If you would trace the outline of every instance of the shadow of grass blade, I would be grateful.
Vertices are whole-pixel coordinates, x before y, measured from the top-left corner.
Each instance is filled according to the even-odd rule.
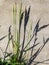
[[[24,44],[25,42],[25,38],[26,28],[29,18],[30,10],[30,6],[28,9],[28,12],[26,8],[25,10],[25,14],[24,21],[24,35],[22,43],[21,53],[20,54],[19,61],[21,61],[23,53]]]
[[[2,37],[1,36],[0,41],[7,37],[7,35],[6,35]]]
[[[11,26],[9,26],[8,35],[8,41],[7,45],[5,49],[4,60],[5,60],[6,53],[9,45],[12,38],[11,33]]]

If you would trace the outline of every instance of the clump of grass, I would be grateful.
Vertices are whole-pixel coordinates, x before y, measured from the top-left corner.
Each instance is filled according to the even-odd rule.
[[[40,43],[36,43],[37,40],[37,35],[39,31],[47,27],[47,26],[49,26],[49,24],[46,25],[43,25],[43,26],[39,27],[39,22],[40,20],[39,19],[33,31],[33,34],[31,34],[31,31],[32,31],[32,22],[30,27],[30,32],[28,33],[29,35],[28,35],[29,36],[28,38],[29,38],[29,41],[27,40],[27,44],[25,45],[25,39],[27,38],[25,36],[26,35],[26,27],[27,27],[27,24],[29,19],[29,14],[30,14],[30,7],[28,8],[28,10],[25,8],[25,11],[24,12],[22,12],[22,2],[21,2],[20,9],[19,9],[19,27],[18,30],[16,30],[16,22],[18,21],[16,20],[17,8],[16,8],[16,3],[14,3],[14,5],[13,5],[13,28],[14,30],[13,30],[13,36],[11,32],[11,26],[9,27],[9,31],[8,31],[8,43],[4,53],[4,57],[2,62],[2,58],[0,58],[0,63],[1,65],[31,65],[32,63],[34,63],[34,65],[40,64],[39,63],[43,63],[43,62],[36,62],[36,61],[34,61],[38,55],[42,50],[48,41],[49,41],[49,38],[47,38],[46,41],[45,38],[43,37],[43,45],[38,48],[35,53],[32,52],[34,51],[34,49],[37,45],[39,45]],[[22,41],[22,44],[20,43],[20,38],[22,38],[20,37],[21,26],[22,26],[22,19],[23,19],[23,15],[26,15],[24,16],[24,36],[23,36],[23,41]],[[13,45],[13,53],[9,53],[9,52],[7,52],[8,46],[9,46],[11,40],[12,41],[12,45]],[[29,59],[28,58],[27,59],[25,58],[27,56],[25,55],[27,52],[31,51]],[[33,45],[30,47],[30,43],[34,38]],[[4,37],[0,39],[1,40],[4,39],[5,37]],[[20,48],[21,47],[21,49]],[[25,46],[24,45],[25,45]],[[33,54],[32,53],[33,53]],[[8,58],[9,57],[9,58]]]

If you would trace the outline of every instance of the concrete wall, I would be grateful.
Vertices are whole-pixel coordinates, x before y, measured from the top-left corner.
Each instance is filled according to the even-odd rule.
[[[35,26],[38,20],[40,19],[39,27],[40,26],[42,26],[46,24],[49,24],[49,0],[22,0],[22,5],[24,5],[22,7],[24,12],[26,6],[27,10],[30,5],[31,7],[30,16],[28,25],[29,24],[33,23],[32,24],[32,28],[34,29]],[[13,21],[12,23],[13,20],[12,15],[12,11],[13,3],[16,2],[17,2],[17,7],[19,10],[20,3],[21,1],[17,0],[0,0],[0,38],[3,36],[8,34],[8,29],[11,24],[12,26]],[[45,46],[42,51],[35,60],[39,61],[43,61],[44,60],[49,59],[49,51],[48,53],[49,49],[49,41]],[[48,27],[42,30],[38,33],[38,41],[36,42],[40,42],[40,46],[41,45],[43,44],[43,38],[44,36],[46,40],[49,36],[49,25]],[[6,38],[8,38],[7,36],[4,40],[3,38],[3,41],[0,41],[0,46],[3,50],[4,51],[6,47],[8,39]],[[27,30],[29,31],[30,26],[27,26]],[[39,64],[40,65],[49,65],[49,64],[41,64],[43,63]],[[21,34],[23,34],[23,27],[22,30]],[[22,37],[21,41],[23,39],[23,35],[20,36],[22,36],[21,39]],[[10,46],[11,49],[8,50],[11,51],[12,47]],[[2,54],[2,52],[0,52],[1,56]],[[32,41],[31,46],[33,43]],[[18,20],[17,19],[17,21],[18,21]],[[18,24],[18,23],[17,22],[17,24]],[[38,47],[39,49],[39,46]],[[35,49],[36,49],[36,48],[35,47]],[[49,62],[48,61],[48,63],[49,63]]]

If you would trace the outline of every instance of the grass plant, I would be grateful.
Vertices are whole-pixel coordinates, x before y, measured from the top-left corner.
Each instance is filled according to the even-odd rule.
[[[16,28],[16,22],[17,22],[16,18],[17,14],[17,10],[16,3],[14,3],[13,8],[13,35],[11,32],[11,26],[9,27],[8,36],[8,43],[4,53],[4,56],[3,61],[1,57],[0,59],[0,65],[31,65],[33,62],[34,64],[33,65],[37,65],[41,63],[43,63],[47,60],[43,61],[37,61],[39,62],[35,61],[35,60],[38,55],[42,50],[46,44],[49,40],[49,38],[48,38],[45,40],[44,36],[43,39],[43,45],[40,46],[35,52],[34,54],[33,52],[35,47],[39,45],[41,43],[36,43],[37,39],[38,39],[37,36],[38,32],[42,30],[43,29],[44,29],[49,26],[49,24],[45,25],[44,25],[40,27],[39,26],[40,18],[37,23],[38,24],[36,24],[32,34],[31,35],[32,29],[32,22],[30,28],[30,33],[28,33],[29,35],[28,39],[29,37],[29,42],[28,40],[25,46],[25,42],[26,36],[25,38],[26,33],[27,29],[26,31],[27,24],[29,20],[30,8],[30,6],[27,11],[26,7],[24,13],[22,10],[22,3],[21,3],[19,11],[19,27],[17,31]],[[21,39],[20,34],[21,32],[22,20],[24,17],[24,31],[23,40],[21,44],[20,42],[20,37]],[[7,52],[8,47],[10,43],[10,41],[12,41],[13,49],[13,53],[11,53]],[[30,53],[30,57],[26,59],[25,57],[27,56],[25,54],[30,51],[31,51]],[[34,39],[34,41],[31,47],[30,48],[30,44],[33,39]],[[0,39],[0,40],[4,39],[6,36],[5,36]],[[21,50],[20,48],[21,46]],[[33,54],[32,55],[32,53],[33,53]]]

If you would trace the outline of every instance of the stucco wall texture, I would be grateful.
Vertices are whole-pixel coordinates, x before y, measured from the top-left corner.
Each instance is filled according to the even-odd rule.
[[[29,6],[31,6],[30,13],[29,21],[28,25],[31,23],[32,23],[32,26],[33,30],[39,19],[40,19],[39,25],[40,27],[46,24],[49,24],[49,0],[22,0],[22,6],[23,4],[22,8],[24,12],[25,8],[25,6],[28,10]],[[16,2],[17,4],[17,8],[18,10],[21,2],[21,0],[0,0],[0,38],[3,37],[3,36],[8,34],[8,32],[9,26],[13,24],[12,11],[13,3]],[[40,54],[39,54],[35,60],[38,61],[42,61],[48,59],[49,59],[49,42],[48,42],[43,49]],[[40,42],[40,45],[44,44],[43,43],[43,37],[45,37],[45,39],[49,38],[49,26],[39,32],[38,34],[38,38],[37,42]],[[0,41],[0,49],[1,47],[4,52],[7,44],[8,38],[9,37],[6,37],[6,38]],[[42,64],[43,63],[38,64],[41,65],[49,65],[48,62],[49,64],[49,61],[46,61],[46,62]],[[23,28],[22,26],[21,35],[21,41],[23,38]],[[12,48],[11,44],[10,46],[11,47],[7,50],[11,52]],[[0,56],[3,56],[1,49],[0,51]],[[27,27],[27,31],[29,31],[30,26],[28,26]],[[32,46],[33,42],[29,45]],[[18,21],[18,18],[16,18],[17,20]],[[18,24],[18,22],[16,23]],[[18,15],[18,14],[17,13],[17,15]],[[17,26],[18,26],[19,25],[17,25]],[[32,32],[33,32],[33,31],[32,30]],[[39,47],[38,46],[38,48],[39,48]],[[46,63],[48,64],[45,64]],[[33,65],[33,64],[32,63],[32,65]]]

